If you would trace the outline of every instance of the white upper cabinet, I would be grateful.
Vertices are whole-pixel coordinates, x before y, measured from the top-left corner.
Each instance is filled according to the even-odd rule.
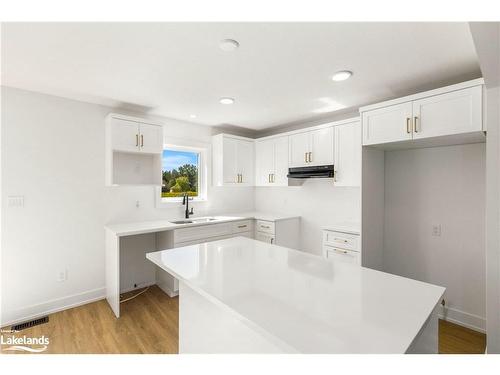
[[[361,155],[362,151],[361,142],[361,123],[358,121],[350,123],[334,126],[335,137],[335,160],[334,164],[335,172],[334,181],[336,186],[361,186]]]
[[[138,122],[126,120],[118,118],[111,118],[110,121],[111,133],[110,137],[111,141],[111,146],[113,150],[128,152],[135,152],[139,151],[139,124]]]
[[[264,186],[271,185],[271,176],[274,171],[274,139],[268,139],[266,140],[256,141],[255,147],[256,159],[256,186]]]
[[[363,130],[363,144],[367,145],[408,140],[412,139],[411,119],[412,117],[412,102],[398,104],[369,111],[362,114]]]
[[[150,124],[140,121],[130,120],[125,117],[116,117],[119,115],[112,115],[108,118],[110,130],[109,135],[111,148],[116,151],[131,152],[162,153],[163,147],[163,126],[156,124]]]
[[[288,186],[288,181],[287,177],[288,169],[288,159],[289,155],[288,144],[288,136],[282,136],[256,141],[255,147],[256,157],[256,186]]]
[[[297,167],[306,166],[308,163],[308,157],[309,147],[310,133],[306,132],[294,134],[289,136],[289,167]]]
[[[314,166],[321,165],[330,165],[334,163],[334,133],[333,126],[331,126],[289,135],[289,166],[292,167]]]
[[[152,153],[163,153],[163,130],[161,126],[139,123],[139,144],[141,152]]]
[[[216,186],[250,186],[254,185],[254,141],[251,139],[224,134],[220,134],[213,137],[212,145],[213,149],[213,184]]]
[[[482,86],[476,86],[469,88],[413,101],[413,136],[415,139],[420,138],[433,137],[472,132],[482,130]]]
[[[118,114],[109,114],[106,121],[105,182],[107,186],[126,185],[161,185],[162,180],[161,175],[161,157],[163,149],[163,125],[151,123],[145,119],[141,119]]]
[[[448,144],[466,143],[472,141],[484,140],[482,115],[483,109],[482,102],[483,86],[484,80],[478,79],[430,91],[361,108],[362,119],[363,145],[374,145],[412,140],[418,140],[423,145],[431,145]],[[419,140],[427,140],[432,142],[423,143]],[[441,137],[439,144],[436,137]]]
[[[308,165],[329,165],[334,164],[334,131],[333,127],[328,127],[324,128],[321,128],[310,132],[310,149],[309,160]]]

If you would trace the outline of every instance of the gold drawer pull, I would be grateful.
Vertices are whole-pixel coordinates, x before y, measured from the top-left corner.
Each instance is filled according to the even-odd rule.
[[[239,225],[238,228],[245,228],[248,226],[246,225]]]
[[[348,240],[343,239],[339,238],[334,238],[334,241],[338,241],[346,243],[348,243]]]
[[[262,225],[261,224],[261,228],[270,229],[270,226]]]
[[[417,122],[418,118],[416,115],[414,118],[414,130],[416,134],[418,131]]]
[[[140,146],[139,145],[139,136],[140,135],[136,134],[136,147]]]
[[[406,129],[408,134],[412,133],[411,132],[410,124],[411,118],[407,117],[409,118],[406,118]]]
[[[141,135],[141,147],[145,146],[144,145],[144,138],[142,134]]]

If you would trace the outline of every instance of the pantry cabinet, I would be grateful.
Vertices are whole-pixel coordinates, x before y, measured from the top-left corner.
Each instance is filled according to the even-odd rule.
[[[254,140],[252,139],[224,134],[220,134],[213,137],[212,145],[213,149],[213,184],[216,186],[250,186],[254,185]]]
[[[463,139],[466,144],[474,135],[481,138],[483,130],[482,111],[483,79],[471,81],[405,97],[360,108],[362,119],[363,145],[376,145],[404,141],[427,140],[435,140],[439,137],[447,137],[452,142],[459,143]]]
[[[256,176],[255,180],[257,186],[287,186],[288,161],[289,154],[288,149],[289,145],[288,136],[278,136],[280,137],[275,137],[256,141],[255,145],[256,165]]]
[[[334,133],[333,126],[329,126],[293,134],[289,136],[289,167],[296,167],[313,166],[324,165],[330,165],[334,163]]]
[[[106,186],[129,185],[161,185],[161,157],[163,150],[163,124],[153,123],[148,120],[112,113],[106,117],[105,136],[105,182]]]

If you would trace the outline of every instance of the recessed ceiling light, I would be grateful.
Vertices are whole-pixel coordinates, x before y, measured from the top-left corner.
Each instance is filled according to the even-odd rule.
[[[195,114],[191,114],[190,117],[190,118],[195,119],[197,116]]]
[[[335,73],[332,77],[332,80],[335,81],[342,81],[346,80],[351,77],[353,73],[350,71],[346,70],[344,71],[339,71]]]
[[[235,99],[228,97],[221,97],[223,98],[219,98],[221,99],[219,100],[221,104],[233,104],[235,100]]]
[[[236,50],[239,46],[239,42],[235,40],[231,39],[225,39],[221,41],[220,41],[219,45],[220,49],[226,52],[228,52]]]

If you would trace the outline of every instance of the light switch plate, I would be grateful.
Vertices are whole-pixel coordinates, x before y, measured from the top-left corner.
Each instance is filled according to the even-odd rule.
[[[8,207],[11,208],[23,208],[24,206],[24,196],[9,196],[8,199]]]

